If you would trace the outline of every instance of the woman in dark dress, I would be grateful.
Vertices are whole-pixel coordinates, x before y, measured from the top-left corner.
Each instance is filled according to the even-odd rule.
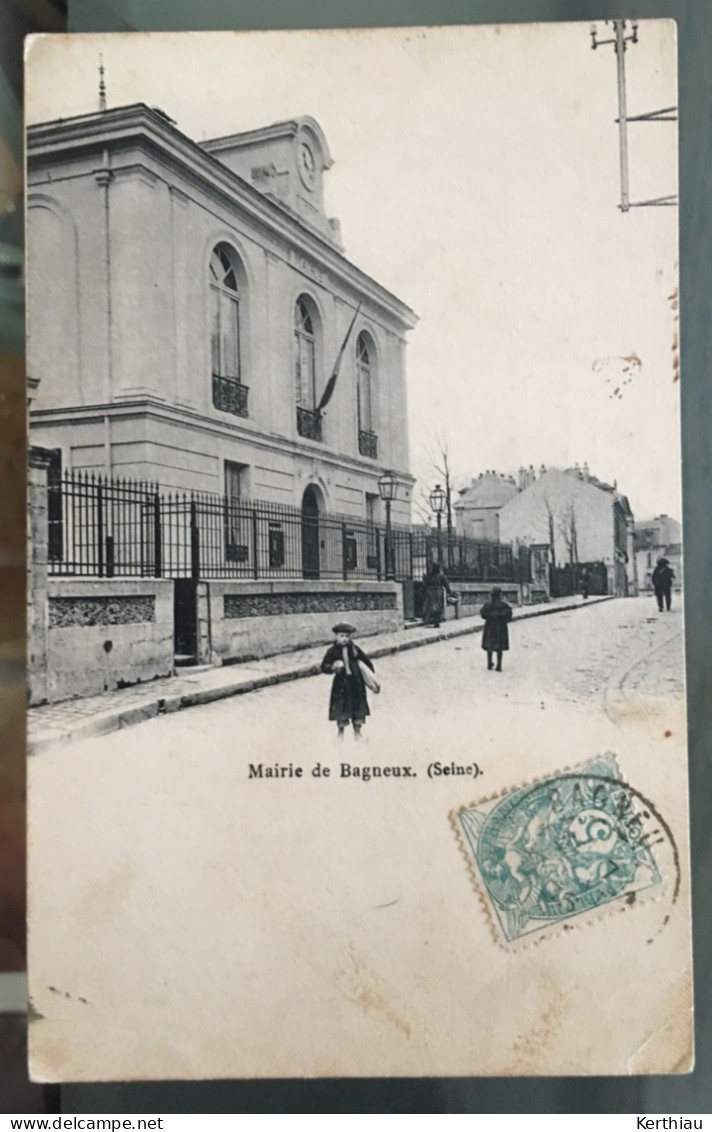
[[[482,636],[482,647],[487,653],[487,667],[490,671],[493,667],[493,654],[496,654],[496,671],[502,672],[502,654],[509,649],[508,623],[512,620],[512,608],[502,597],[501,588],[495,587],[491,592],[489,600],[481,609],[481,616],[486,620]]]
[[[353,724],[354,738],[359,741],[362,737],[362,726],[370,712],[362,665],[374,672],[373,663],[364,651],[354,644],[351,638],[355,628],[347,623],[339,623],[333,627],[335,642],[326,652],[321,665],[321,672],[334,675],[329,704],[329,719],[337,723],[338,739],[343,739],[344,732],[349,722]],[[379,684],[370,677],[369,682],[374,691],[379,691]]]
[[[433,562],[423,579],[424,589],[424,602],[422,619],[424,624],[430,624],[437,629],[445,616],[445,593],[451,594],[450,585],[441,565],[437,562]]]

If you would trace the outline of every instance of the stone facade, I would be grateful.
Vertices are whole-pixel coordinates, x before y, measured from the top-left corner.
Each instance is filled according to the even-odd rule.
[[[155,595],[116,595],[104,596],[93,593],[87,596],[52,596],[49,600],[49,612],[48,623],[49,629],[88,626],[102,626],[132,624],[156,621]]]
[[[489,598],[493,587],[493,583],[456,583],[454,587],[459,595],[459,613],[461,617],[476,615]],[[519,584],[505,583],[496,583],[501,590],[503,598],[514,607],[522,605],[522,592]]]
[[[160,112],[138,104],[31,127],[28,132],[28,371],[38,388],[30,419],[34,441],[61,453],[63,467],[153,480],[168,487],[198,489],[301,506],[309,489],[309,503],[317,509],[383,519],[377,480],[386,468],[396,470],[399,486],[392,521],[409,523],[411,490],[406,416],[405,339],[416,318],[409,308],[343,256],[338,223],[323,212],[323,177],[331,162],[326,140],[314,119],[302,118],[245,134],[198,144],[185,136]],[[333,396],[317,422],[313,414],[358,308]]]
[[[37,594],[32,608],[41,609],[44,626],[42,645],[46,659],[43,684],[31,682],[31,704],[88,696],[172,674],[174,665],[173,582],[148,579],[95,579],[49,578],[44,605]]]
[[[29,702],[34,705],[47,701],[47,599],[48,579],[47,510],[47,472],[51,456],[41,448],[33,447],[29,451],[28,488],[27,560],[27,673]]]
[[[394,592],[370,591],[344,592],[244,594],[224,594],[223,607],[225,619],[302,614],[307,613],[350,613],[395,610],[398,606]]]
[[[267,582],[212,581],[201,584],[199,594],[199,639],[203,662],[226,663],[271,655],[310,645],[327,644],[333,639],[332,626],[336,620],[348,620],[356,626],[358,638],[403,628],[402,587],[397,583],[293,581]],[[274,617],[279,616],[279,631],[275,631]]]

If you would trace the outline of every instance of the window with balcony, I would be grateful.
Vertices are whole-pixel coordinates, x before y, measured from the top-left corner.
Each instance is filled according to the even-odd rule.
[[[313,440],[322,440],[322,421],[316,410],[316,387],[318,344],[318,325],[316,311],[307,296],[303,295],[297,299],[294,313],[295,389],[297,409],[297,430],[300,436]]]
[[[243,417],[248,417],[248,387],[242,382],[241,359],[240,291],[238,285],[239,261],[234,250],[222,242],[214,248],[210,261],[209,272],[211,330],[212,396],[214,408]]]
[[[373,403],[375,359],[375,348],[369,335],[363,332],[358,336],[356,347],[358,428],[358,445],[360,454],[373,459],[378,458],[378,439],[374,425]]]

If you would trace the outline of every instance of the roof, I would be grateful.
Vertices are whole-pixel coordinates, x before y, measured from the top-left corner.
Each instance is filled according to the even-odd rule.
[[[272,199],[234,172],[215,155],[180,131],[165,113],[141,102],[101,111],[34,124],[27,128],[26,137],[29,196],[36,187],[32,176],[62,160],[71,161],[79,155],[100,158],[106,151],[117,158],[114,173],[122,161],[130,160],[130,149],[136,147],[184,177],[207,186],[211,194],[220,196],[230,207],[239,207],[241,213],[298,251],[309,255],[355,296],[378,306],[405,329],[412,329],[418,321],[417,315],[408,305],[345,257],[324,234],[304,223],[300,216],[286,205]],[[305,117],[266,129],[287,128],[302,122],[318,128],[313,119]],[[222,139],[213,139],[214,146]]]
[[[304,115],[296,118],[241,132],[231,135],[205,140],[198,143],[205,150],[216,154],[225,149],[233,149],[253,146],[262,142],[282,137],[295,137],[300,129],[305,128],[312,132],[318,141],[323,153],[326,170],[334,164],[326,138],[318,122],[312,116]]]
[[[639,529],[636,524],[635,537],[636,546],[640,549],[647,549],[652,548],[657,545],[657,531],[653,529]]]
[[[517,487],[510,481],[497,476],[486,475],[465,491],[454,505],[457,510],[466,507],[498,508],[502,506],[518,493]]]

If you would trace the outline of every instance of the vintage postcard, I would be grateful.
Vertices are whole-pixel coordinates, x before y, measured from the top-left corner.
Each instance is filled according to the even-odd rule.
[[[676,48],[673,21],[336,31],[35,37],[27,45],[27,174],[30,619],[29,642],[31,1070],[36,1080],[683,1073],[693,1064],[679,433]]]

